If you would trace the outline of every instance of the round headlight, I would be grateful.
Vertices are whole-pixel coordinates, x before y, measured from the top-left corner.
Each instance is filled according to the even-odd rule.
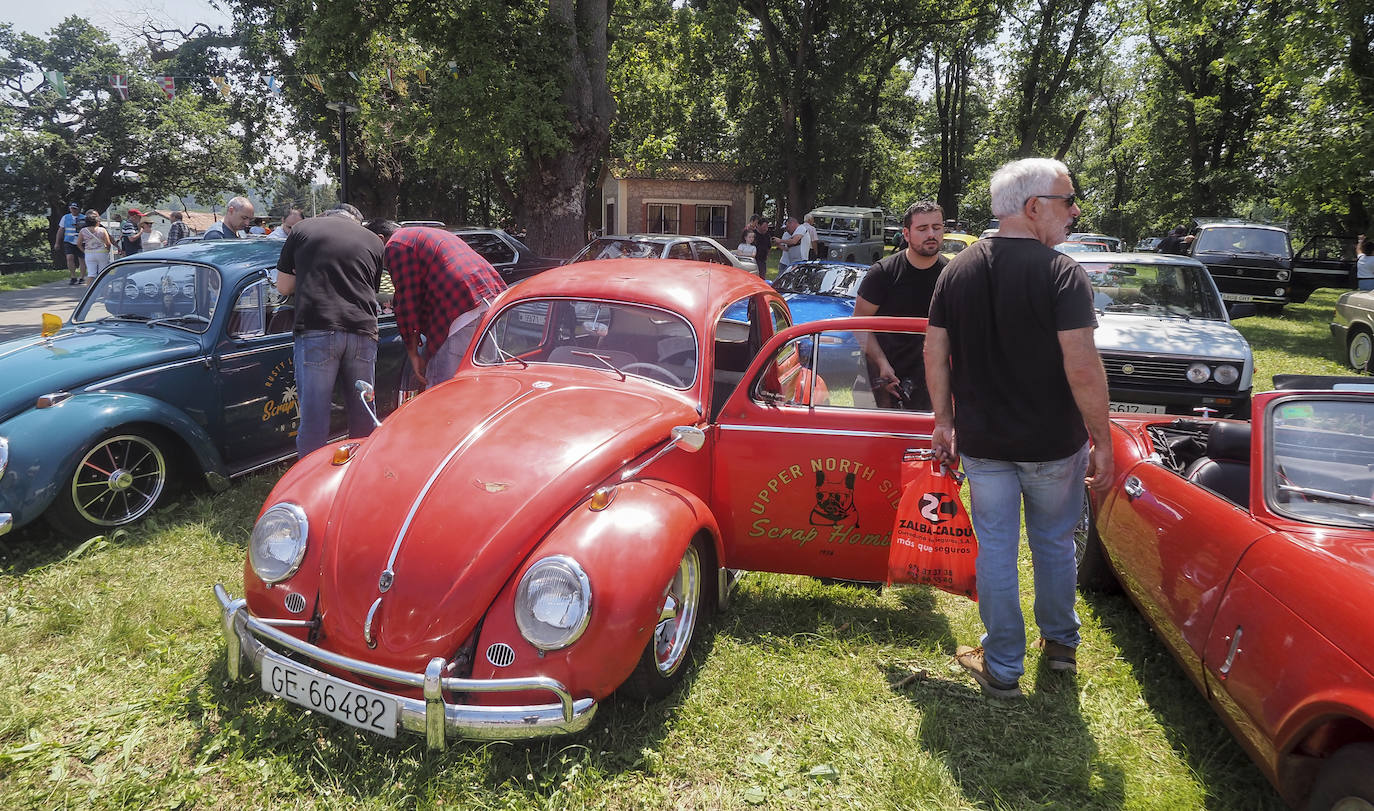
[[[1285,293],[1285,289],[1281,287],[1275,289],[1274,294],[1275,296],[1280,297],[1284,296]]]
[[[1278,281],[1287,281],[1290,277],[1290,272],[1287,270],[1279,270],[1276,275]]]
[[[249,560],[254,571],[266,584],[276,583],[291,577],[298,569],[305,553],[308,534],[308,522],[304,511],[297,505],[285,502],[274,505],[265,512],[255,525],[250,539]]]
[[[1199,362],[1190,365],[1186,373],[1187,380],[1195,384],[1201,384],[1206,382],[1211,375],[1211,371],[1207,364]]]
[[[589,620],[591,595],[589,580],[579,564],[568,556],[556,555],[537,561],[521,579],[515,598],[515,619],[523,637],[534,646],[543,650],[557,650],[572,644],[581,635]]]
[[[1222,364],[1215,369],[1213,375],[1216,381],[1223,385],[1232,385],[1238,380],[1240,372],[1237,368],[1228,364]]]

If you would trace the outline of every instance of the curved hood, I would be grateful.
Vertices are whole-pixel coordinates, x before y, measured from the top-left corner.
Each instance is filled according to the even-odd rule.
[[[108,328],[96,326],[68,327],[50,338],[27,337],[0,344],[0,419],[6,419],[32,406],[38,396],[59,391],[69,391],[125,373],[191,357],[199,352],[196,336],[169,328],[131,324],[127,326]]]
[[[621,466],[667,440],[671,426],[697,423],[701,417],[683,396],[633,377],[626,381],[596,370],[537,366],[527,369],[471,370],[396,411],[369,439],[350,467],[331,509],[321,564],[320,604],[325,635],[341,654],[381,656],[396,666],[420,668],[434,655],[451,656],[534,546],[574,506]],[[369,653],[362,633],[366,617],[379,596],[382,600],[372,623],[378,650]],[[384,587],[382,575],[394,553],[392,582]]]
[[[1104,352],[1132,352],[1232,359],[1240,362],[1250,357],[1250,348],[1244,336],[1227,322],[1197,319],[1167,318],[1140,314],[1134,315],[1108,312],[1098,314],[1099,325],[1094,336],[1097,349]]]

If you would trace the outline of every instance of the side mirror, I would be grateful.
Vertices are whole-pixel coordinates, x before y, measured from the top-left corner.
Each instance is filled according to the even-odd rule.
[[[670,434],[670,441],[666,445],[644,462],[636,467],[625,470],[620,477],[621,482],[627,481],[639,475],[642,471],[675,448],[679,448],[688,452],[695,453],[704,446],[706,436],[703,430],[694,426],[683,425],[672,428]]]
[[[1239,318],[1252,317],[1258,314],[1257,306],[1253,303],[1247,302],[1231,302],[1227,304],[1228,317],[1233,321]]]
[[[375,427],[381,427],[381,422],[376,415],[375,404],[375,389],[373,385],[363,380],[357,380],[355,383],[355,388],[359,393],[360,400],[373,422]]]

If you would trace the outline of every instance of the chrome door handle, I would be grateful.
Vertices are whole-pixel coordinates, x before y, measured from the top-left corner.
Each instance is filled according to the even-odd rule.
[[[1128,476],[1122,488],[1131,499],[1137,498],[1145,493],[1145,488],[1141,480],[1135,476]]]

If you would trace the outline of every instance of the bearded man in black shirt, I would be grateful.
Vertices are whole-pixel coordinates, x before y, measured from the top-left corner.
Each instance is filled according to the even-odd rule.
[[[932,201],[920,201],[910,205],[903,217],[902,232],[907,247],[882,259],[871,267],[861,281],[853,313],[855,317],[871,315],[926,318],[936,282],[947,263],[943,255],[944,217],[942,207]],[[879,407],[929,411],[931,406],[924,375],[921,336],[907,333],[874,333],[864,344],[875,400]]]

